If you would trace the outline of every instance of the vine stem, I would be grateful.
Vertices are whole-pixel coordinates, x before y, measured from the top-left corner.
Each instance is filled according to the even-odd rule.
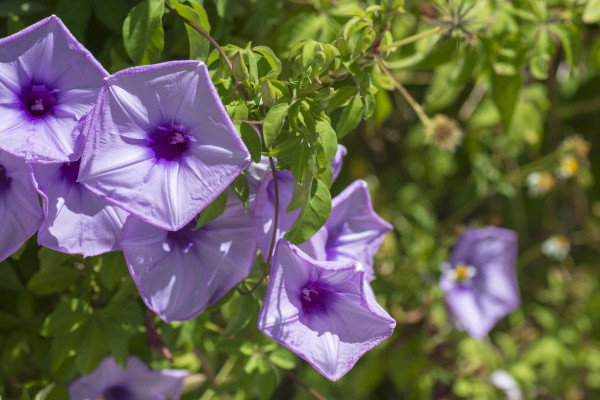
[[[318,400],[326,400],[326,398],[313,388],[309,385],[303,381],[297,376],[291,372],[287,370],[285,370],[286,375],[296,382],[298,384],[304,388],[308,393]]]
[[[277,232],[279,215],[279,196],[277,176],[273,158],[269,156],[269,162],[273,180],[275,200],[275,209],[273,231],[268,255],[263,273],[257,283],[248,291],[238,290],[242,295],[250,295],[258,289],[270,272],[271,263],[277,236]],[[255,125],[251,125],[254,130],[258,133],[264,145],[265,142],[264,136],[260,130]]]
[[[157,332],[155,320],[156,314],[152,310],[148,309],[146,312],[146,332],[148,344],[150,349],[158,352],[166,359],[173,362],[173,358],[172,354],[165,344],[163,339],[161,335]]]
[[[279,196],[278,185],[274,161],[272,157],[268,156],[272,174],[274,186],[275,201],[274,229],[264,271],[259,281],[250,291],[246,292],[239,289],[238,290],[241,294],[246,295],[252,294],[259,287],[270,272],[270,267],[276,240],[279,212]],[[198,26],[181,15],[172,7],[167,3],[165,3],[166,8],[185,23],[209,40],[212,45],[217,49],[227,64],[232,73],[233,72],[232,63],[218,43],[205,31]],[[250,122],[252,121],[243,121],[250,124],[258,133],[264,145],[265,142],[262,133],[255,126],[255,124],[259,124],[263,121]],[[243,100],[247,105],[247,99],[242,89]],[[234,83],[237,89],[237,82]]]
[[[230,70],[233,72],[232,62],[227,56],[219,44],[204,30],[180,14],[172,7],[167,3],[165,3],[165,7],[178,18],[202,35],[208,40],[210,41],[213,46],[217,49],[223,58],[226,62]]]
[[[383,46],[379,46],[379,50],[384,51],[404,46],[404,45],[412,43],[419,40],[436,34],[441,32],[442,28],[441,27],[437,27],[432,29],[418,33],[414,35],[410,36]]]
[[[398,79],[389,69],[385,64],[379,52],[379,47],[373,53],[373,54],[379,65],[385,73],[394,83],[394,84],[398,90],[413,109],[424,126],[428,126],[432,123],[430,119],[425,112],[422,107],[410,94]]]

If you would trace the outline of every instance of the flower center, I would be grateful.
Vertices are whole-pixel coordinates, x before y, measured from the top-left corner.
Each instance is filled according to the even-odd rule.
[[[71,183],[75,183],[78,177],[79,170],[80,166],[80,160],[75,160],[77,161],[63,163],[60,170],[64,179]]]
[[[460,284],[466,284],[470,283],[472,279],[476,274],[476,268],[472,266],[466,264],[462,262],[460,262],[454,267],[453,272],[452,279],[456,282]]]
[[[317,281],[313,281],[306,284],[300,291],[300,299],[303,311],[308,314],[321,313],[326,313],[327,310],[335,297],[335,292],[327,285]]]
[[[3,192],[9,188],[11,180],[11,178],[6,175],[6,171],[4,167],[5,166],[0,165],[0,193]]]
[[[151,139],[151,143],[150,146],[158,159],[164,159],[168,161],[172,161],[181,157],[188,147],[189,138],[188,138],[180,127],[169,126],[165,127],[161,127],[157,129],[150,135]]]
[[[40,118],[48,114],[56,103],[56,95],[44,85],[32,84],[22,92],[22,101],[25,109],[29,115],[35,118]]]
[[[115,385],[106,389],[102,394],[97,400],[129,400],[133,399],[132,393],[127,387],[120,385]]]

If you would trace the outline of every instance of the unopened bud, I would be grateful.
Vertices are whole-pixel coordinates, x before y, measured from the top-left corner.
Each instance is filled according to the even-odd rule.
[[[232,61],[232,66],[234,79],[238,82],[244,82],[249,79],[249,75],[248,70],[244,62],[242,53],[238,51],[235,54]]]
[[[274,88],[270,81],[267,79],[265,79],[262,84],[261,87],[261,96],[263,100],[264,105],[270,108],[271,107],[276,103],[276,96]]]
[[[434,145],[440,149],[453,152],[462,141],[463,137],[463,133],[455,121],[443,115],[438,114],[433,117],[430,124],[425,129],[425,140],[426,142]]]

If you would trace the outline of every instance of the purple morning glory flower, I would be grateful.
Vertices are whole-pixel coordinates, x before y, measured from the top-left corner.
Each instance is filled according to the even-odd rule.
[[[373,293],[365,277],[365,272],[357,262],[331,262],[314,260],[295,246],[284,240],[280,240],[276,250],[266,295],[258,317],[258,327],[264,333],[303,358],[324,376],[331,380],[338,380],[350,370],[362,355],[391,335],[395,326],[395,321],[377,303]]]
[[[273,232],[273,228],[275,209],[275,194],[272,176],[268,162],[268,159],[263,159],[260,164],[266,165],[267,170],[263,176],[264,178],[260,186],[256,195],[256,203],[255,220],[257,232],[257,239],[259,247],[265,260],[269,250]],[[289,212],[285,212],[292,198],[295,181],[290,171],[284,170],[276,172],[277,176],[279,199],[279,215],[277,240],[283,237],[284,233],[293,225],[300,211],[299,209]],[[346,153],[346,148],[342,145],[338,145],[337,151],[331,165],[334,179],[338,176],[341,169],[343,158]]]
[[[101,90],[86,131],[87,137],[81,162],[79,181],[95,193],[152,225],[169,230],[179,230],[188,224],[197,214],[223,191],[250,162],[250,156],[225,110],[211,80],[206,66],[198,61],[175,61],[148,66],[135,67],[120,71],[109,77]]]
[[[2,227],[0,231],[0,261],[4,260],[22,246],[24,242],[36,232],[42,220],[42,212],[35,187],[26,164],[23,160],[0,150],[0,223]]]
[[[119,242],[122,228],[129,213],[110,204],[105,200],[97,196],[76,181],[80,165],[80,159],[72,162],[49,164],[33,164],[32,168],[34,177],[38,184],[38,190],[42,197],[45,218],[38,231],[38,244],[61,252],[81,254],[86,257],[120,249]]]
[[[203,312],[206,307],[215,303],[249,274],[255,261],[256,253],[255,231],[251,211],[244,213],[244,208],[235,194],[230,192],[224,214],[196,230],[194,221],[178,231],[166,231],[148,224],[132,216],[127,219],[122,235],[121,244],[129,270],[145,303],[166,322],[192,319]]]
[[[367,184],[362,180],[357,180],[347,187],[337,196],[332,201],[332,207],[330,216],[323,227],[310,239],[299,247],[317,260],[340,261],[358,261],[365,268],[367,279],[374,280],[373,259],[386,233],[391,230],[392,226],[376,214],[373,209]]]
[[[152,370],[145,364],[134,356],[128,358],[126,368],[122,369],[112,357],[107,357],[93,373],[79,378],[69,386],[70,400],[92,400],[96,399],[111,400],[163,400],[170,399],[177,400],[181,396],[184,380],[189,372],[185,370]]]
[[[439,283],[445,294],[446,302],[451,313],[464,328],[471,337],[478,339],[484,338],[496,323],[520,305],[520,297],[515,267],[517,258],[518,245],[516,232],[510,230],[491,226],[486,228],[476,229],[469,229],[462,235],[442,273]]]
[[[73,36],[56,16],[51,16],[15,34],[0,40],[0,140],[0,148],[27,161],[43,163],[72,161],[78,157],[75,149],[79,146],[77,125],[80,119],[92,109],[107,72],[94,58]]]

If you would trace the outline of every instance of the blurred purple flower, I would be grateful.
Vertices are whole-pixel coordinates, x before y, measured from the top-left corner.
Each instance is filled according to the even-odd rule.
[[[109,400],[154,400],[179,399],[183,386],[184,380],[189,373],[185,370],[150,370],[148,366],[135,357],[129,357],[125,370],[121,368],[112,357],[107,357],[93,373],[79,378],[69,386],[70,400],[92,400],[96,399]]]
[[[223,191],[250,162],[250,156],[225,110],[210,78],[206,66],[198,61],[174,61],[148,66],[134,67],[118,72],[107,79],[92,113],[81,163],[79,181],[95,193],[147,222],[163,229],[178,230],[185,226]]]
[[[366,269],[366,276],[368,280],[374,280],[373,258],[385,236],[393,227],[375,213],[372,207],[369,191],[366,182],[362,180],[357,180],[347,187],[337,196],[332,201],[332,207],[330,216],[323,227],[310,239],[299,247],[317,260],[328,261],[358,261]]]
[[[476,229],[468,229],[462,236],[455,248],[449,262],[445,267],[440,278],[439,284],[445,294],[446,302],[451,313],[471,337],[478,339],[484,338],[496,323],[520,306],[520,297],[515,266],[517,258],[518,245],[516,232],[510,230],[491,226],[486,228]]]
[[[373,293],[365,277],[365,271],[355,262],[338,262],[316,261],[285,240],[280,240],[277,247],[266,295],[258,319],[258,327],[264,333],[303,358],[329,380],[338,380],[350,370],[362,355],[391,335],[395,326],[395,321],[377,303]]]
[[[0,223],[2,227],[0,231],[0,261],[4,260],[22,246],[24,242],[34,234],[38,228],[43,217],[35,187],[28,168],[25,161],[0,150]]]
[[[127,212],[108,203],[103,199],[97,196],[76,181],[79,172],[80,160],[70,162],[54,164],[32,164],[33,175],[38,185],[38,190],[42,198],[45,218],[38,231],[38,244],[61,252],[81,254],[86,257],[120,249],[119,242],[122,229],[128,214]]]
[[[272,237],[274,221],[275,207],[275,194],[273,180],[268,161],[266,158],[259,163],[265,166],[267,170],[261,174],[263,179],[261,185],[257,187],[255,218],[258,246],[266,260]],[[277,176],[279,199],[279,215],[277,240],[281,239],[285,233],[293,224],[300,213],[299,209],[289,212],[285,212],[292,198],[295,184],[295,180],[290,171],[284,170],[276,172]],[[338,145],[337,151],[331,165],[334,179],[338,176],[342,166],[343,158],[347,151],[343,145]],[[251,184],[251,191],[253,187]]]
[[[72,161],[78,158],[76,149],[82,144],[78,139],[79,132],[76,128],[79,121],[93,107],[99,90],[108,74],[89,52],[73,36],[56,16],[51,16],[15,34],[0,40],[0,112],[3,116],[0,120],[0,148],[30,162],[46,163]]]
[[[207,306],[212,305],[248,275],[254,263],[256,255],[255,230],[250,210],[244,213],[244,208],[235,194],[229,193],[226,209],[222,215],[194,231],[196,221],[177,231],[166,231],[148,224],[132,216],[128,218],[123,231],[121,244],[129,270],[145,303],[166,322],[192,319],[204,311]]]

